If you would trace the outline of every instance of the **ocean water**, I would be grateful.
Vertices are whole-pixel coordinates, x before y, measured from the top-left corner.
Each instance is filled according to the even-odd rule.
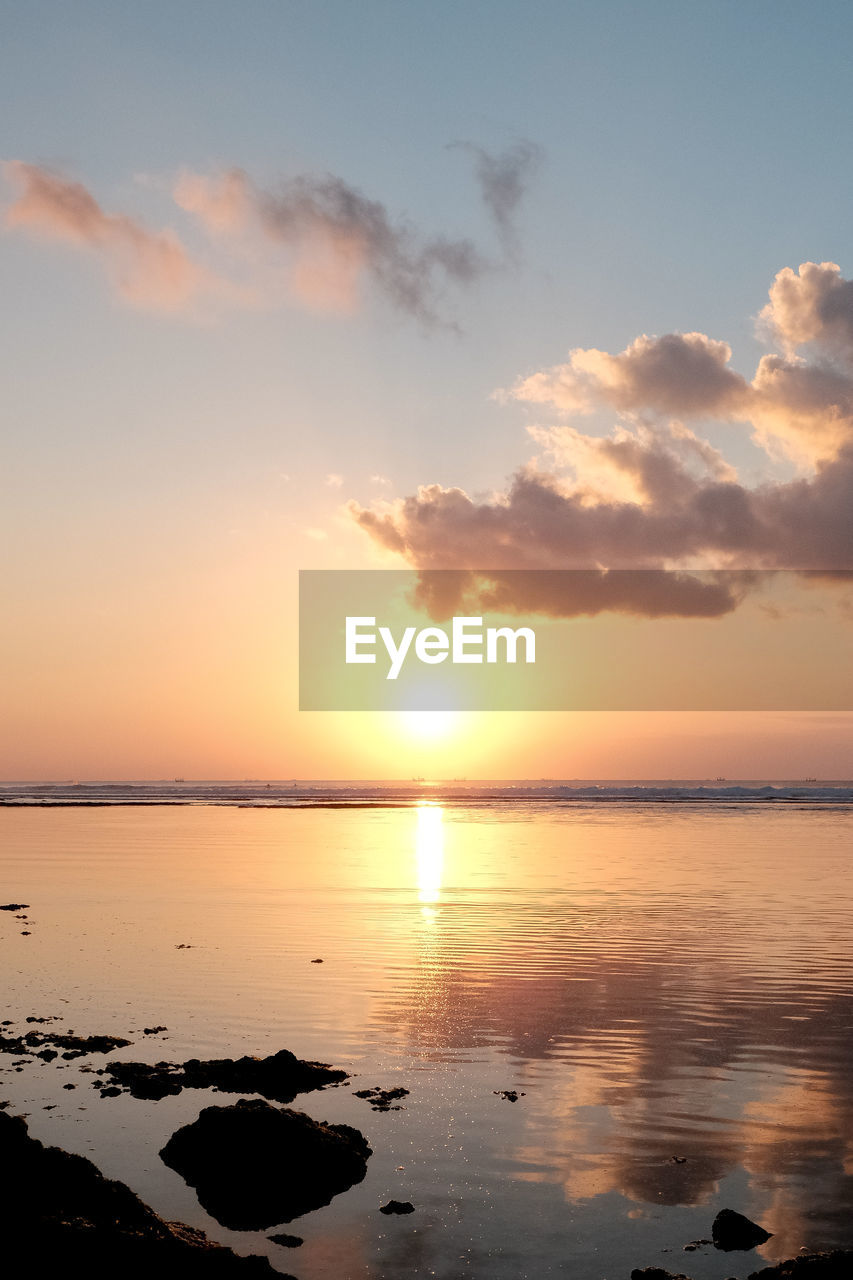
[[[224,1095],[189,1090],[158,1102],[101,1098],[85,1068],[101,1058],[22,1066],[0,1054],[0,1098],[27,1115],[34,1136],[89,1156],[106,1175],[124,1180],[163,1216],[187,1221],[242,1252],[264,1252],[280,1270],[307,1280],[438,1278],[621,1280],[636,1266],[659,1265],[701,1280],[725,1280],[806,1248],[853,1247],[853,892],[848,866],[853,840],[853,783],[565,783],[187,783],[48,787],[5,783],[0,789],[0,901],[28,902],[30,925],[0,912],[5,1019],[58,1016],[58,1029],[129,1036],[134,1043],[112,1057],[152,1060],[292,1051],[351,1071],[351,1085],[298,1096],[293,1105],[318,1118],[355,1124],[374,1149],[365,1181],[284,1229],[305,1238],[301,1249],[281,1249],[259,1232],[230,1232],[211,1219],[157,1153],[174,1130]],[[762,1249],[739,1255],[683,1246],[705,1236],[722,1206],[745,1213],[775,1234]],[[401,1110],[376,1114],[354,1090],[400,1085],[411,1090]],[[394,1219],[377,1211],[390,1197],[415,1203],[415,1214]],[[521,1093],[515,1104],[496,1095],[507,1088]]]

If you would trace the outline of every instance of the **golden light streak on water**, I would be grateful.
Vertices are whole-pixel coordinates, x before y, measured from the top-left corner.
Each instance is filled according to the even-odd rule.
[[[441,806],[424,804],[417,807],[416,850],[416,864],[418,893],[419,901],[423,904],[422,913],[426,918],[435,918],[435,905],[440,901],[444,856],[443,810]]]

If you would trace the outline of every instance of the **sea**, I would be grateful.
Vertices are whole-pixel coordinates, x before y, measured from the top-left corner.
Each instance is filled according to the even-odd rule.
[[[47,1029],[127,1037],[132,1044],[109,1055],[51,1062],[0,1055],[0,1102],[27,1118],[33,1136],[90,1158],[106,1176],[124,1181],[164,1218],[185,1221],[241,1253],[263,1253],[279,1271],[306,1280],[569,1280],[627,1280],[634,1267],[657,1266],[701,1280],[741,1277],[800,1251],[853,1245],[853,782],[816,780],[576,781],[183,781],[0,784],[0,902],[28,904],[24,913],[0,912],[4,1032],[16,1035],[48,1016]],[[284,1048],[351,1073],[347,1084],[298,1096],[292,1105],[318,1119],[355,1125],[373,1148],[365,1180],[280,1229],[304,1240],[285,1249],[263,1232],[228,1230],[203,1210],[192,1188],[158,1156],[169,1136],[206,1106],[234,1103],[234,1096],[189,1089],[156,1102],[100,1095],[104,1061],[263,1056]],[[722,1253],[710,1243],[712,1220],[722,1207],[741,1212],[773,1234],[758,1250]],[[357,1090],[407,1088],[397,1110],[376,1112]],[[390,1199],[412,1202],[415,1212],[397,1218],[378,1211]]]

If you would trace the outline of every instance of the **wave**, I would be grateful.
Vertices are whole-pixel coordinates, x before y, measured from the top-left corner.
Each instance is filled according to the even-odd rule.
[[[0,782],[0,807],[50,807],[199,805],[262,808],[357,808],[410,806],[430,802],[458,806],[631,804],[764,804],[773,803],[845,806],[853,804],[853,781],[729,781],[724,779],[684,781],[592,781],[526,780],[506,781],[428,780],[340,781],[336,780],[222,781],[180,781]]]

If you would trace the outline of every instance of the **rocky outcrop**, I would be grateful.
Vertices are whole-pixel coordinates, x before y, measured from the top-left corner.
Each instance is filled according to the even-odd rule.
[[[825,1253],[803,1255],[751,1273],[747,1280],[848,1280],[853,1274],[853,1250],[838,1250]]]
[[[65,1275],[76,1270],[83,1276],[117,1275],[124,1280],[150,1280],[151,1276],[181,1276],[183,1280],[248,1280],[280,1276],[264,1257],[241,1257],[184,1224],[164,1221],[122,1183],[106,1179],[89,1160],[43,1144],[30,1136],[23,1118],[0,1113],[0,1160],[6,1176],[0,1206],[3,1266],[10,1274]]]
[[[729,1209],[723,1209],[717,1215],[712,1224],[713,1245],[720,1251],[751,1250],[771,1238],[771,1234],[743,1215]]]
[[[121,1089],[140,1099],[153,1100],[180,1093],[183,1088],[210,1088],[232,1093],[254,1093],[270,1100],[285,1103],[292,1101],[298,1093],[314,1090],[348,1079],[347,1073],[324,1064],[301,1060],[287,1049],[264,1058],[245,1056],[238,1059],[188,1060],[182,1064],[165,1062],[151,1063],[110,1061],[104,1073],[112,1085]]]
[[[264,1229],[290,1220],[329,1203],[333,1197],[363,1179],[371,1149],[361,1132],[349,1126],[315,1121],[301,1112],[271,1106],[268,1102],[242,1100],[232,1106],[205,1108],[194,1122],[176,1131],[159,1155],[194,1188],[203,1207],[222,1224],[234,1230]]]

